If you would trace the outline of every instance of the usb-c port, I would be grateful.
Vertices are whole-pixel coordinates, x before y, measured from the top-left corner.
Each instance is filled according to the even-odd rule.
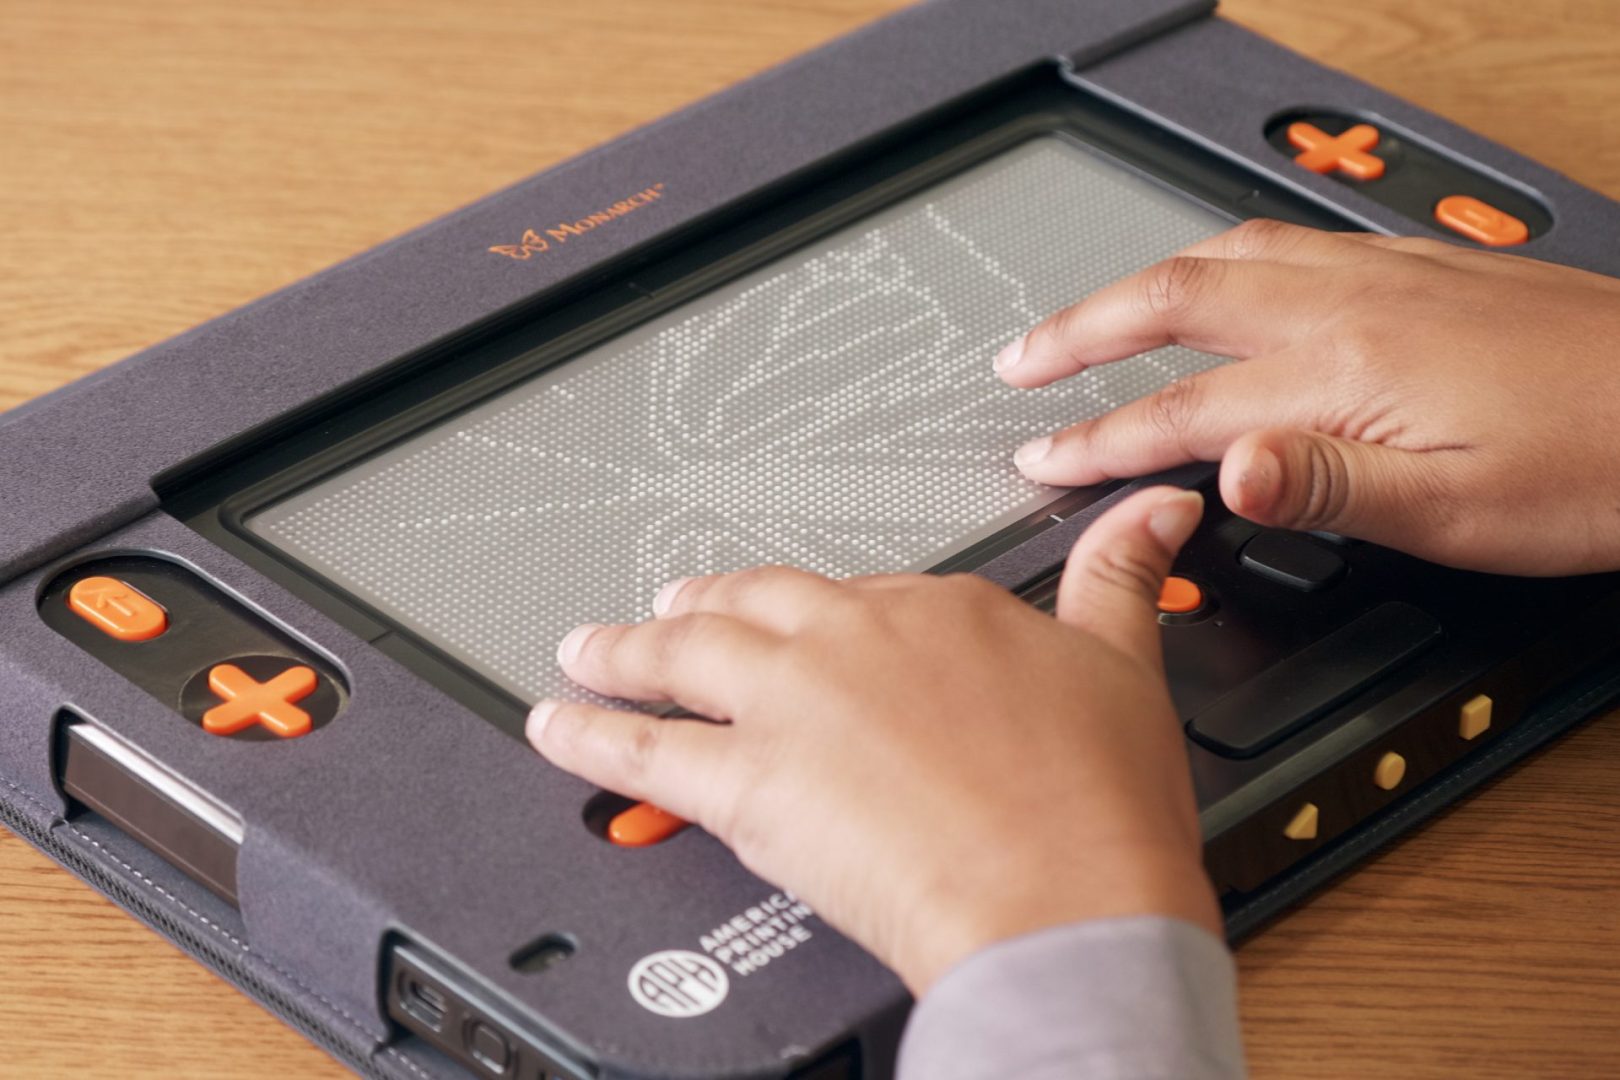
[[[435,1032],[441,1029],[447,1008],[447,999],[441,991],[407,974],[402,981],[400,1000],[403,1008],[412,1018]]]

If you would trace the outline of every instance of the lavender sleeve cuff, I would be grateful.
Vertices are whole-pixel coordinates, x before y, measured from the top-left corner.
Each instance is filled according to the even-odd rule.
[[[914,1010],[902,1043],[897,1080],[981,1080],[1015,1076],[1023,1080],[1237,1080],[1245,1075],[1237,1010],[1235,966],[1227,946],[1205,930],[1175,918],[1140,916],[1094,921],[1052,928],[998,943],[958,964],[936,983]]]

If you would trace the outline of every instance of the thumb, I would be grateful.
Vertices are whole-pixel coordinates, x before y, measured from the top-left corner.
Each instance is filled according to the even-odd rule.
[[[1138,493],[1098,518],[1084,533],[1070,554],[1059,589],[1055,613],[1060,621],[1090,632],[1129,654],[1160,663],[1160,632],[1157,620],[1157,603],[1174,557],[1199,524],[1204,500],[1198,492],[1159,486]]]
[[[1329,531],[1400,546],[1402,540],[1427,530],[1434,510],[1435,462],[1418,453],[1306,431],[1276,429],[1247,433],[1231,445],[1224,456],[1219,484],[1225,504],[1235,513],[1259,524],[1289,529]]]

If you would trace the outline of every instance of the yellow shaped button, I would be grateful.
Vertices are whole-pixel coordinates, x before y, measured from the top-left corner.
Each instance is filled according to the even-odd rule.
[[[1319,811],[1315,804],[1307,802],[1296,813],[1284,830],[1284,835],[1289,839],[1302,841],[1315,839],[1318,835]]]
[[[1489,696],[1481,694],[1468,701],[1460,708],[1458,732],[1460,737],[1465,740],[1474,740],[1488,730],[1492,724],[1493,701]]]
[[[1374,785],[1382,790],[1389,791],[1399,786],[1405,777],[1407,766],[1406,760],[1401,754],[1394,752],[1386,752],[1379,760],[1374,771]]]

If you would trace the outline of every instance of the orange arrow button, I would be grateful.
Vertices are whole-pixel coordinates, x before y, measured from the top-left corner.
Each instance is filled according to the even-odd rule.
[[[168,629],[168,618],[163,608],[130,585],[110,577],[97,576],[82,579],[73,586],[69,594],[69,606],[74,612],[111,637],[124,642],[138,642],[150,640],[163,634]]]

